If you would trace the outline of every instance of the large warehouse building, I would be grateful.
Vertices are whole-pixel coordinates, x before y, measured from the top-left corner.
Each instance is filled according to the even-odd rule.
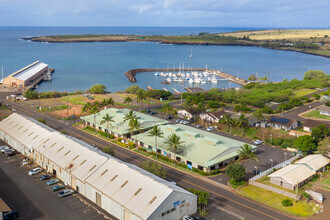
[[[4,85],[10,87],[18,87],[23,88],[31,85],[36,82],[36,80],[40,79],[40,77],[45,75],[48,71],[48,66],[47,64],[37,61],[19,70],[4,78]]]
[[[65,183],[118,219],[133,220],[137,220],[146,219],[150,220],[159,219],[181,219],[186,215],[194,214],[197,210],[197,196],[179,187],[174,183],[169,182],[154,175],[134,165],[123,162],[94,148],[86,143],[79,140],[60,133],[30,118],[15,113],[0,122],[0,138],[18,151],[32,159],[47,171],[54,174]]]

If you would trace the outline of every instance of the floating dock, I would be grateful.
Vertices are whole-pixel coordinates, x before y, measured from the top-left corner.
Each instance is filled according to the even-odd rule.
[[[185,91],[186,90],[191,93],[205,92],[208,91],[200,87],[185,87]]]
[[[133,69],[128,71],[124,74],[128,79],[131,82],[137,82],[136,78],[135,77],[137,73],[142,72],[164,72],[171,71],[175,72],[182,71],[192,71],[203,72],[205,71],[209,73],[230,81],[236,83],[236,84],[244,86],[248,84],[248,81],[244,79],[237,77],[221,71],[220,70],[216,70],[201,68],[185,69],[173,68],[169,69],[166,68],[162,69]]]

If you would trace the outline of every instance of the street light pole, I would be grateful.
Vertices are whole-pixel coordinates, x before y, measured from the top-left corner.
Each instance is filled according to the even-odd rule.
[[[285,162],[287,159],[287,153],[286,152],[284,153],[285,157]]]
[[[253,167],[255,168],[255,175],[257,175],[257,166]]]
[[[274,160],[270,159],[271,165],[271,169],[273,166],[273,161]]]

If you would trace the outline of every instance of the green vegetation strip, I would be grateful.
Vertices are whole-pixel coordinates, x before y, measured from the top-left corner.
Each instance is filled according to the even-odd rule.
[[[315,203],[311,202],[307,203],[307,201],[305,200],[301,200],[297,202],[290,198],[255,186],[250,185],[248,186],[244,186],[239,188],[237,191],[239,194],[256,201],[274,208],[287,213],[298,216],[310,216],[314,215],[319,208]],[[286,199],[290,199],[293,203],[293,206],[288,207],[284,207],[281,202]]]
[[[298,97],[300,97],[308,95],[318,91],[319,90],[313,89],[302,89],[300,90],[294,91],[294,94]]]
[[[322,115],[321,115],[319,111],[314,110],[312,111],[311,111],[302,115],[305,116],[303,117],[310,118],[323,119],[330,120],[330,116]]]

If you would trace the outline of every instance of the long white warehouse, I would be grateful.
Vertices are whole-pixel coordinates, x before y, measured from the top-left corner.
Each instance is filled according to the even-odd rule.
[[[118,219],[133,220],[138,220],[145,219],[149,220],[160,219],[181,219],[186,215],[193,215],[197,210],[197,196],[181,188],[176,185],[158,177],[134,165],[126,163],[106,154],[79,140],[65,135],[58,132],[33,119],[15,113],[0,122],[0,138],[18,151],[33,160],[48,172],[54,174],[65,183]]]

